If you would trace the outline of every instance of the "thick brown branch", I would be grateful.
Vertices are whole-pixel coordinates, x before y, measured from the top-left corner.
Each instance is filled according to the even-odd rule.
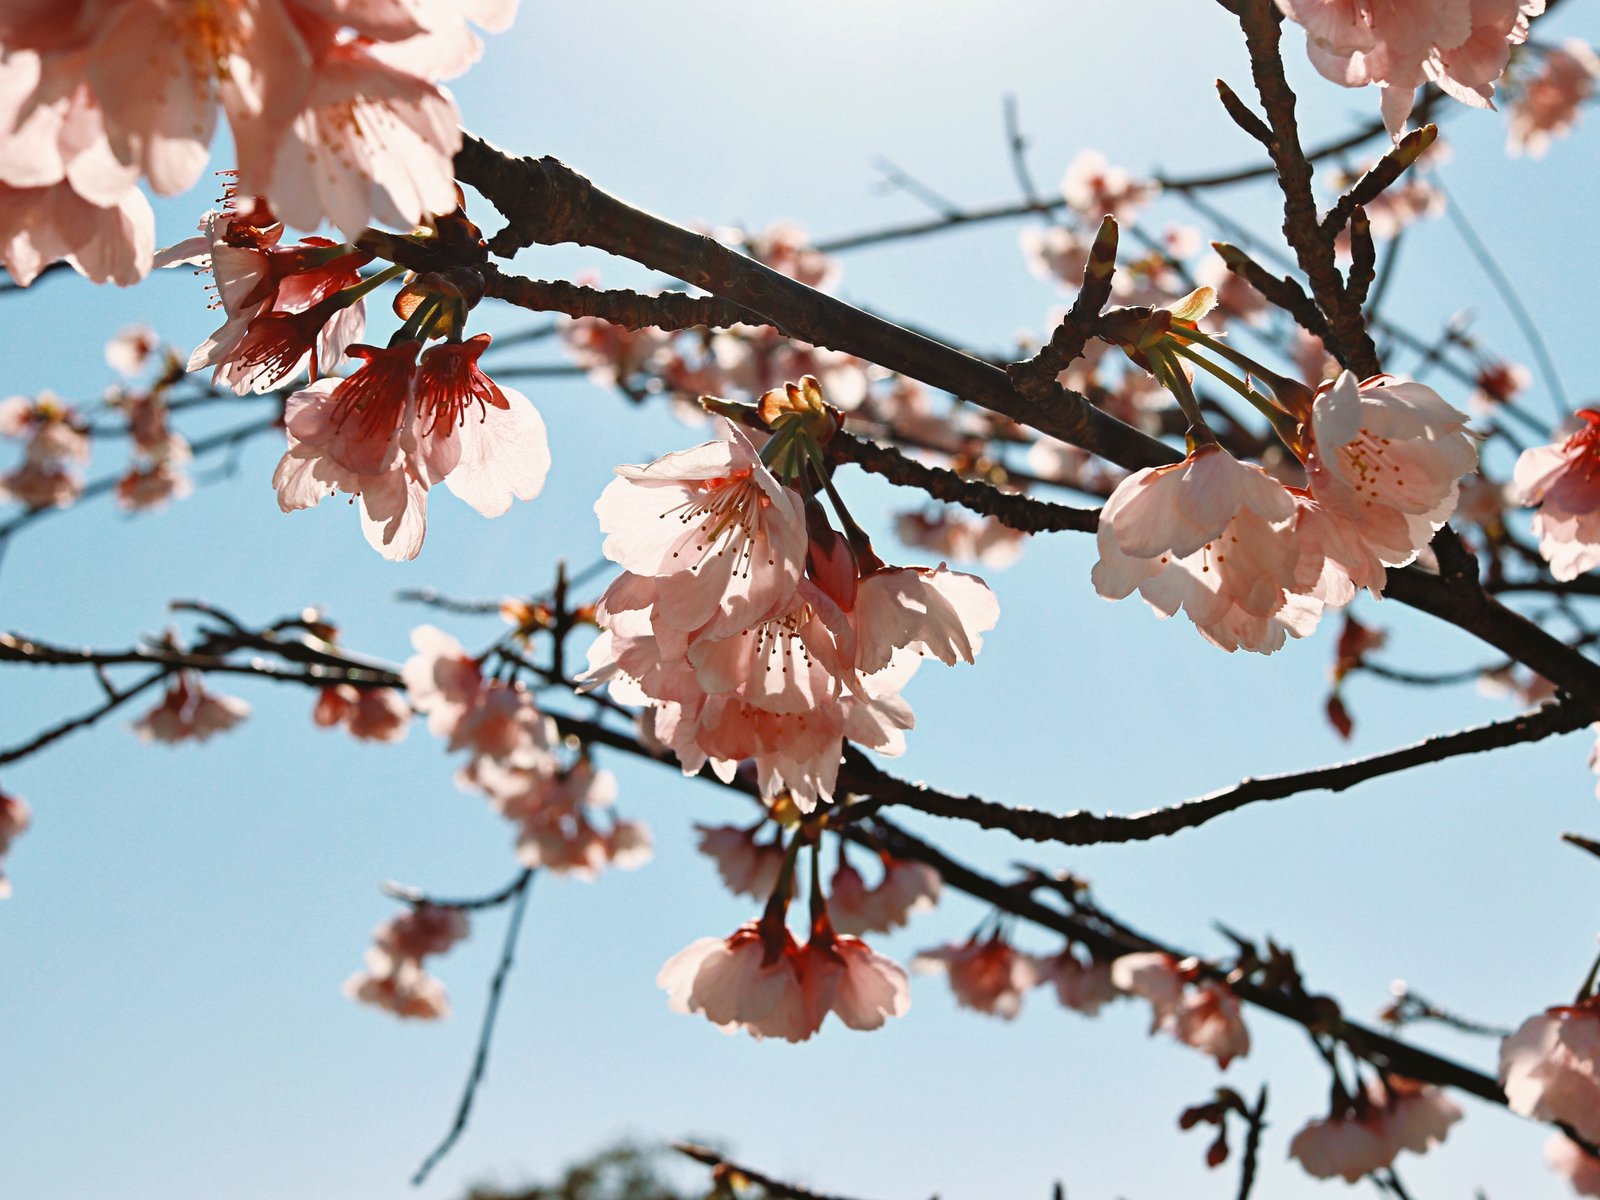
[[[505,256],[528,244],[574,242],[621,255],[761,314],[788,336],[864,358],[1128,466],[1159,465],[1179,458],[1173,449],[1093,407],[1086,398],[1055,385],[1044,400],[1023,398],[1002,370],[937,341],[860,310],[772,270],[707,237],[625,204],[554,158],[514,158],[469,135],[455,162],[459,177],[485,195],[507,217],[508,225],[488,243],[493,252]]]

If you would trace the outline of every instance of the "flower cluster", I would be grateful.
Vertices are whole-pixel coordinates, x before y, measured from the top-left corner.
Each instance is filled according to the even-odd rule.
[[[28,283],[48,261],[64,258],[89,278],[130,284],[151,266],[153,217],[136,184],[142,176],[159,195],[190,188],[206,167],[219,106],[228,119],[244,189],[267,197],[290,224],[310,231],[327,219],[351,238],[375,221],[404,229],[455,206],[452,157],[461,145],[459,113],[437,81],[459,74],[482,53],[467,16],[496,31],[510,25],[517,0],[349,3],[344,0],[231,0],[197,5],[125,0],[118,3],[11,6],[0,18],[0,250],[17,281]]]
[[[1096,590],[1107,599],[1122,599],[1136,590],[1164,617],[1183,609],[1208,641],[1230,651],[1240,647],[1268,654],[1314,629],[1325,608],[1346,605],[1362,588],[1381,596],[1390,568],[1412,563],[1455,509],[1462,477],[1476,464],[1476,445],[1466,430],[1466,417],[1426,386],[1381,375],[1361,381],[1346,371],[1311,394],[1298,384],[1272,376],[1293,412],[1273,410],[1305,468],[1306,487],[1287,487],[1258,466],[1238,461],[1213,440],[1202,441],[1179,465],[1139,470],[1120,483],[1101,512],[1098,535],[1100,558],[1091,573]],[[1181,363],[1162,366],[1183,397]]]
[[[213,367],[213,383],[240,394],[263,393],[301,372],[313,358],[324,370],[336,364],[365,330],[360,270],[373,255],[322,237],[306,237],[296,244],[283,245],[284,224],[261,196],[239,200],[236,188],[230,183],[222,210],[209,211],[200,219],[200,235],[160,251],[156,266],[194,265],[212,276],[213,306],[222,308],[225,322],[194,350],[187,367],[191,372]]]
[[[470,758],[458,777],[462,785],[484,792],[496,811],[513,823],[517,832],[516,852],[522,864],[588,880],[608,866],[629,869],[645,864],[652,855],[652,841],[644,825],[608,814],[603,826],[595,824],[598,813],[609,809],[615,793],[615,779],[609,772],[596,770],[585,755],[564,765],[562,748],[552,722],[540,712],[525,687],[486,677],[478,661],[466,655],[458,641],[432,626],[421,626],[413,632],[414,655],[401,668],[411,705],[427,717],[430,733],[446,739],[452,751],[468,750]]]
[[[625,571],[604,593],[596,614],[603,631],[591,649],[588,684],[609,683],[614,698],[654,709],[654,735],[674,752],[689,775],[709,764],[726,781],[742,760],[753,759],[764,798],[788,790],[803,812],[832,797],[844,740],[898,754],[913,715],[898,693],[926,656],[971,662],[999,609],[983,581],[942,568],[890,568],[877,558],[854,523],[848,538],[832,529],[811,490],[817,486],[818,439],[837,427],[837,416],[822,403],[819,382],[809,378],[762,398],[775,434],[760,454],[741,430],[722,420],[718,439],[640,467],[623,466],[595,506],[606,537],[603,551]],[[790,483],[769,470],[769,457]]]
[[[0,500],[14,501],[32,509],[70,506],[83,491],[84,481],[78,467],[89,459],[89,444],[85,424],[75,410],[47,391],[32,400],[19,396],[0,400],[0,435],[25,441],[23,461],[16,469],[0,476]]]
[[[1353,1097],[1336,1088],[1335,1105],[1328,1117],[1311,1121],[1292,1138],[1288,1152],[1311,1176],[1322,1179],[1338,1176],[1350,1183],[1392,1164],[1402,1149],[1420,1154],[1444,1140],[1451,1125],[1462,1117],[1461,1109],[1438,1089],[1400,1076],[1388,1075],[1369,1080]]]
[[[1473,107],[1491,108],[1495,83],[1505,71],[1512,47],[1527,40],[1530,19],[1544,12],[1546,0],[1429,0],[1425,3],[1386,3],[1379,0],[1276,0],[1283,13],[1306,29],[1309,58],[1323,77],[1349,88],[1375,84],[1383,90],[1381,106],[1386,127],[1398,140],[1414,105],[1416,88],[1430,81],[1450,96]]]
[[[878,853],[882,876],[871,888],[845,857],[845,844],[841,840],[839,863],[828,884],[829,910],[836,928],[843,933],[857,935],[872,932],[888,932],[906,925],[913,913],[930,910],[936,905],[942,886],[942,880],[937,871],[926,864],[897,858],[884,851]]]
[[[523,393],[495,384],[477,364],[492,339],[486,333],[463,341],[450,339],[423,350],[421,342],[402,338],[386,348],[357,344],[346,351],[362,363],[348,378],[322,378],[289,396],[284,417],[288,446],[272,477],[282,511],[310,508],[337,492],[360,498],[361,528],[369,544],[390,560],[410,560],[420,552],[425,535],[428,492],[439,482],[486,517],[506,513],[514,499],[531,500],[541,490],[551,461],[544,423]]]
[[[313,711],[313,721],[321,728],[343,727],[358,740],[394,743],[403,740],[408,731],[412,715],[411,707],[403,695],[395,689],[384,687],[356,687],[347,683],[321,688]]]
[[[215,734],[229,730],[249,716],[251,708],[244,700],[208,691],[199,675],[184,669],[173,676],[161,700],[131,726],[141,740],[174,744],[185,741],[203,742]]]
[[[8,853],[14,840],[29,828],[31,821],[31,811],[29,805],[22,798],[0,791],[0,860]],[[0,900],[11,896],[11,882],[0,869]]]
[[[1214,1057],[1223,1069],[1234,1059],[1249,1054],[1250,1038],[1243,1022],[1238,999],[1223,980],[1199,977],[1193,963],[1181,963],[1165,952],[1145,952],[1121,956],[1111,964],[1111,981],[1120,992],[1146,998],[1152,1009],[1151,1033],[1163,1032]]]
[[[380,925],[374,932],[374,943],[366,955],[366,969],[351,976],[344,985],[344,994],[359,1002],[374,1005],[402,1018],[438,1019],[449,1015],[448,995],[442,983],[423,968],[424,958],[446,952],[469,934],[469,920],[463,908],[419,903],[406,912]]]
[[[1539,540],[1539,549],[1557,581],[1569,581],[1600,565],[1600,409],[1581,409],[1576,415],[1580,426],[1560,442],[1526,449],[1517,460],[1508,496],[1516,504],[1538,507],[1531,526]]]
[[[1557,1006],[1529,1018],[1503,1042],[1500,1057],[1500,1079],[1511,1111],[1536,1119],[1562,1123],[1590,1144],[1600,1140],[1600,999],[1591,998],[1570,1006]]]
[[[920,953],[913,961],[913,969],[923,973],[946,973],[954,997],[959,1006],[1010,1020],[1019,1015],[1025,992],[1037,986],[1053,987],[1062,1006],[1092,1016],[1106,1003],[1124,994],[1113,981],[1112,962],[1091,956],[1086,959],[1071,943],[1052,956],[1038,956],[1019,951],[998,928],[983,937],[980,932],[959,943],[950,943]]]
[[[1524,82],[1513,103],[1508,121],[1508,151],[1514,155],[1526,154],[1535,158],[1543,157],[1553,139],[1568,136],[1577,120],[1580,108],[1594,93],[1596,76],[1600,76],[1600,57],[1588,43],[1571,38],[1558,47],[1546,48],[1539,72]]]

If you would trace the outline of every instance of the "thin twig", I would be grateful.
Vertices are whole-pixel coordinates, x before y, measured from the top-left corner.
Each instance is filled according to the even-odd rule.
[[[413,1186],[420,1186],[434,1168],[450,1151],[465,1131],[477,1093],[486,1073],[495,1024],[506,980],[513,964],[515,948],[525,911],[534,871],[530,868],[524,870],[518,879],[515,904],[512,908],[500,957],[490,984],[489,995],[470,1071],[451,1126],[438,1146],[424,1159],[410,1181]]]

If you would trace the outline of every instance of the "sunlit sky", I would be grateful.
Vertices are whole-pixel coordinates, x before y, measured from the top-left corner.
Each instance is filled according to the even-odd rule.
[[[911,1014],[872,1034],[830,1025],[801,1047],[722,1035],[702,1019],[671,1014],[653,980],[662,961],[696,937],[731,932],[755,907],[724,893],[690,826],[746,819],[745,800],[617,757],[620,810],[655,831],[656,861],[591,883],[538,879],[485,1086],[464,1141],[420,1190],[405,1181],[448,1124],[471,1053],[506,914],[482,915],[470,940],[434,964],[456,1007],[446,1023],[401,1023],[340,995],[376,924],[395,911],[378,887],[392,878],[447,896],[491,892],[516,872],[507,825],[452,781],[457,766],[419,722],[403,745],[377,748],[313,728],[307,691],[229,679],[255,715],[207,746],[144,747],[118,717],[5,771],[0,784],[31,801],[36,821],[5,862],[17,894],[0,907],[0,1190],[7,1198],[246,1200],[461,1195],[471,1182],[531,1180],[613,1140],[715,1139],[762,1169],[837,1194],[873,1197],[1043,1196],[1060,1179],[1074,1200],[1234,1195],[1234,1169],[1204,1170],[1205,1134],[1179,1135],[1175,1115],[1220,1084],[1272,1091],[1258,1196],[1340,1195],[1284,1160],[1289,1136],[1326,1106],[1327,1079],[1302,1029],[1250,1012],[1254,1050],[1222,1075],[1198,1052],[1147,1035],[1143,1005],[1118,1004],[1089,1021],[1035,992],[1011,1024],[957,1010],[939,978],[914,979]],[[918,198],[880,185],[883,158],[963,206],[1017,199],[1001,118],[1003,96],[1016,96],[1035,176],[1048,187],[1086,146],[1138,171],[1182,172],[1251,162],[1256,148],[1220,112],[1212,80],[1249,83],[1240,36],[1221,6],[1158,0],[656,4],[600,0],[584,5],[531,4],[455,89],[469,129],[518,152],[555,154],[629,201],[678,221],[751,225],[792,217],[821,238],[927,215]],[[1292,946],[1311,986],[1369,1019],[1396,978],[1477,1019],[1506,1026],[1573,993],[1593,956],[1599,865],[1557,841],[1562,830],[1600,831],[1586,733],[1254,808],[1155,844],[1057,851],[907,813],[903,823],[996,875],[1021,861],[1088,876],[1100,901],[1134,926],[1210,955],[1229,949],[1213,922]],[[1128,812],[1509,714],[1508,702],[1462,690],[1405,691],[1364,676],[1348,689],[1357,732],[1343,745],[1321,717],[1337,622],[1272,658],[1223,654],[1135,601],[1106,604],[1089,587],[1090,538],[1036,539],[1017,566],[989,575],[1003,614],[976,667],[922,671],[909,693],[919,723],[894,772],[1015,804]],[[415,624],[437,622],[474,647],[499,635],[497,618],[445,617],[392,599],[403,588],[482,598],[544,589],[559,558],[582,567],[600,551],[592,505],[612,469],[701,439],[662,408],[635,409],[579,378],[527,383],[550,428],[554,464],[546,494],[493,522],[438,494],[421,558],[395,566],[369,550],[345,504],[283,516],[267,483],[280,446],[252,442],[225,477],[161,515],[128,518],[102,502],[43,520],[12,543],[0,568],[0,627],[72,644],[123,647],[170,624],[169,599],[206,598],[258,623],[319,603],[358,651],[399,662]],[[1450,112],[1444,180],[1539,320],[1575,402],[1600,364],[1586,272],[1599,256],[1592,126],[1536,162],[1507,160],[1500,114]],[[971,348],[1001,351],[1046,328],[1061,293],[1029,274],[1017,249],[1018,221],[850,253],[841,294]],[[57,276],[1,303],[0,390],[93,402],[114,379],[101,358],[105,338],[138,319],[187,349],[213,327],[197,281],[178,271],[123,292]],[[1544,1129],[1470,1098],[1444,1149],[1399,1164],[1412,1194],[1553,1200],[1566,1190],[1542,1165]],[[1501,302],[1446,220],[1410,232],[1388,311],[1425,336],[1463,312],[1486,343],[1531,362]],[[9,666],[0,677],[0,746],[94,704],[91,677]],[[1493,661],[1493,651],[1396,605],[1361,602],[1361,618],[1390,629],[1394,664],[1435,669]],[[1377,115],[1377,93],[1343,91],[1315,77],[1295,30],[1285,42],[1311,141]],[[651,287],[650,274],[594,252],[538,247],[518,259],[524,273]],[[875,946],[900,959],[970,932],[985,908],[956,895]],[[847,470],[840,486],[875,533],[908,497]],[[1238,187],[1208,199],[1268,236],[1279,222],[1273,192]],[[162,243],[189,235],[210,190],[157,204]],[[1492,1071],[1495,1044],[1421,1028],[1415,1040]],[[1535,35],[1600,39],[1590,13],[1566,4]],[[1219,232],[1169,198],[1149,218]],[[481,327],[515,331],[541,319],[485,310]],[[505,362],[560,362],[549,342],[506,354]],[[121,447],[105,444],[90,474],[120,470]],[[1525,404],[1548,416],[1552,398],[1537,381]],[[199,433],[240,419],[231,410],[185,427]],[[1054,939],[1022,929],[1025,947],[1053,952]]]

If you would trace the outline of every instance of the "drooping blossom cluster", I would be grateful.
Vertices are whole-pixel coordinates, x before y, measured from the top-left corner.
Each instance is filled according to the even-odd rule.
[[[998,615],[997,603],[981,580],[942,568],[889,568],[864,545],[832,530],[818,502],[777,478],[742,431],[722,420],[718,439],[640,467],[623,466],[597,503],[606,555],[625,570],[603,595],[596,614],[603,631],[591,649],[587,683],[610,685],[614,699],[654,709],[653,732],[691,775],[709,763],[721,779],[730,780],[740,761],[754,759],[762,794],[770,800],[786,789],[804,812],[832,796],[844,740],[892,754],[900,752],[913,715],[898,693],[925,656],[971,662]],[[768,454],[803,454],[809,421],[834,422],[815,379],[766,396],[763,405],[778,408]],[[788,476],[810,491],[810,466],[799,466]]]
[[[31,808],[21,797],[0,791],[0,861],[8,854],[12,844],[31,825]],[[0,899],[10,898],[12,886],[3,869],[0,869]]]
[[[1373,1077],[1352,1097],[1340,1091],[1329,1116],[1311,1121],[1294,1135],[1288,1152],[1311,1176],[1323,1179],[1339,1177],[1352,1184],[1364,1176],[1390,1166],[1403,1149],[1420,1155],[1444,1140],[1450,1127],[1463,1116],[1461,1109],[1437,1088],[1395,1075]]]
[[[1499,1077],[1510,1109],[1519,1115],[1567,1125],[1575,1134],[1593,1145],[1600,1137],[1600,1000],[1591,998],[1573,1005],[1553,1007],[1528,1019],[1501,1044]]]
[[[1544,12],[1545,0],[1428,0],[1416,3],[1391,3],[1384,0],[1276,0],[1282,13],[1305,28],[1310,61],[1325,78],[1347,87],[1375,85],[1382,89],[1381,113],[1391,134],[1399,139],[1414,105],[1416,89],[1429,81],[1454,98],[1476,108],[1493,108],[1494,86],[1509,62],[1511,48],[1527,40],[1530,19]]]
[[[1514,503],[1537,507],[1531,526],[1539,540],[1539,550],[1557,581],[1569,581],[1600,565],[1600,409],[1581,409],[1576,415],[1579,427],[1559,442],[1527,449],[1518,457],[1508,495]]]
[[[350,345],[362,336],[366,324],[359,269],[372,259],[371,253],[315,235],[286,246],[281,242],[286,228],[262,196],[242,199],[230,181],[223,209],[208,211],[200,220],[200,235],[160,251],[156,266],[193,265],[211,276],[212,308],[221,307],[225,322],[194,350],[187,365],[191,372],[213,367],[213,383],[240,394],[268,392],[314,363],[313,376],[337,365]]]
[[[734,895],[765,901],[772,895],[783,869],[784,855],[780,829],[775,826],[771,840],[760,840],[756,834],[768,823],[764,820],[753,828],[696,825],[698,850],[713,860],[722,883]]]
[[[403,740],[409,729],[413,712],[404,695],[395,689],[384,687],[356,687],[347,683],[320,688],[313,712],[313,722],[321,728],[343,728],[357,740],[393,743]]]
[[[435,905],[423,902],[376,927],[373,944],[366,954],[366,969],[351,976],[344,984],[345,995],[359,1002],[373,1005],[404,1019],[440,1019],[450,1014],[448,998],[444,985],[423,967],[426,957],[445,953],[470,933],[468,914],[460,907]]]
[[[799,945],[782,920],[781,915],[747,923],[726,938],[705,937],[697,940],[665,962],[656,983],[668,992],[670,1008],[681,1013],[700,1013],[726,1031],[741,1029],[758,1038],[775,1037],[791,1042],[805,1041],[816,1033],[830,1013],[851,1029],[869,1030],[881,1027],[890,1016],[903,1016],[911,1004],[904,970],[857,938],[835,933],[825,913],[815,920],[807,944]]]
[[[1229,651],[1240,647],[1268,654],[1313,630],[1325,608],[1346,605],[1362,588],[1381,596],[1389,568],[1411,563],[1456,508],[1460,478],[1476,465],[1476,445],[1466,431],[1466,417],[1426,386],[1381,375],[1360,382],[1347,371],[1298,405],[1295,448],[1305,466],[1306,487],[1288,488],[1256,465],[1238,461],[1214,441],[1200,444],[1178,465],[1140,469],[1117,486],[1101,513],[1093,582],[1101,596],[1119,600],[1136,590],[1164,617],[1183,609],[1206,639]]]
[[[23,460],[16,468],[0,476],[0,501],[9,500],[33,509],[69,507],[83,491],[84,483],[80,468],[89,459],[89,443],[85,423],[75,410],[47,391],[32,399],[16,396],[0,401],[0,436],[24,441]]]
[[[452,157],[461,145],[459,113],[437,81],[461,73],[482,53],[467,17],[497,31],[511,24],[517,0],[348,3],[343,0],[234,0],[196,5],[124,0],[117,3],[14,6],[0,15],[0,243],[13,277],[26,284],[46,262],[62,257],[92,279],[131,283],[149,269],[153,239],[150,209],[135,185],[141,177],[162,196],[185,191],[205,170],[219,106],[228,119],[242,188],[265,196],[290,225],[311,231],[326,220],[352,238],[374,222],[405,229],[455,206]]]
[[[1031,955],[1016,949],[997,929],[984,938],[975,935],[960,943],[953,943],[923,951],[912,960],[912,969],[920,973],[945,973],[958,1005],[1008,1020],[1014,1019],[1021,1011],[1024,994],[1041,981],[1038,961]]]
[[[938,872],[927,864],[897,858],[881,850],[878,855],[882,876],[870,888],[863,877],[847,860],[841,840],[839,865],[828,882],[829,911],[836,929],[843,933],[859,936],[871,932],[888,932],[906,925],[913,913],[931,910],[936,904],[943,884]]]
[[[1151,1033],[1163,1032],[1214,1057],[1222,1069],[1249,1052],[1250,1038],[1243,1022],[1239,1002],[1227,983],[1219,979],[1201,977],[1191,963],[1181,963],[1165,952],[1143,952],[1118,957],[1111,965],[1111,981],[1120,992],[1145,998],[1152,1008]]]
[[[1594,95],[1596,77],[1600,77],[1600,57],[1587,42],[1570,38],[1560,46],[1545,48],[1539,73],[1523,81],[1512,103],[1507,124],[1509,154],[1543,158],[1553,140],[1567,136],[1576,124],[1581,106]]]
[[[362,530],[369,544],[390,560],[410,560],[420,552],[425,535],[428,492],[439,482],[486,517],[505,513],[514,499],[531,500],[542,488],[551,460],[543,420],[524,394],[492,382],[477,363],[492,339],[483,333],[464,341],[446,340],[425,349],[419,341],[401,340],[387,347],[355,344],[346,353],[362,363],[348,378],[320,378],[288,398],[284,417],[288,446],[272,477],[282,511],[310,508],[337,492],[359,498]]]
[[[159,509],[172,500],[190,496],[194,486],[184,469],[192,457],[188,441],[171,425],[167,394],[184,372],[172,349],[164,349],[154,331],[144,326],[132,326],[121,331],[106,344],[106,362],[123,377],[121,383],[107,392],[106,405],[120,413],[127,424],[132,460],[127,471],[116,483],[115,499],[124,512]],[[136,383],[153,362],[158,368],[153,380],[143,387]]]
[[[249,716],[251,708],[244,700],[209,691],[202,678],[193,671],[181,670],[173,675],[161,700],[131,726],[142,741],[154,741],[171,744],[187,741],[204,742],[216,733],[228,731]]]
[[[458,778],[462,785],[485,793],[494,809],[515,826],[517,858],[526,866],[590,880],[606,867],[630,869],[643,865],[653,854],[649,831],[640,823],[619,818],[611,810],[616,781],[609,772],[596,769],[585,755],[568,762],[552,722],[541,713],[523,685],[486,677],[479,662],[467,655],[458,640],[429,625],[413,631],[415,654],[401,668],[410,704],[427,718],[431,734],[446,739],[451,751],[468,751],[469,757]]]

